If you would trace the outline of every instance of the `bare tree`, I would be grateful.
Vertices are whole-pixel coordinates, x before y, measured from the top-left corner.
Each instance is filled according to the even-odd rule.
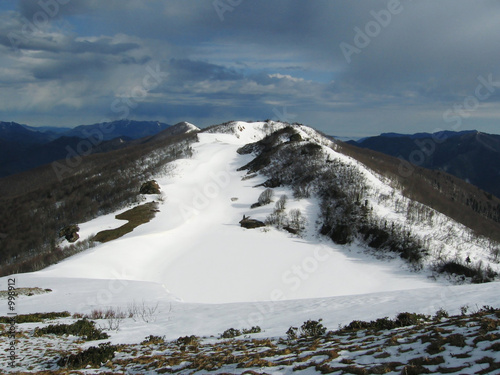
[[[276,203],[275,206],[275,210],[279,212],[281,212],[285,210],[287,201],[287,195],[282,195]]]
[[[136,321],[140,317],[145,323],[154,322],[158,313],[158,302],[154,305],[150,306],[145,304],[144,300],[140,304],[135,302],[135,301],[131,304],[129,304],[128,309],[129,317]],[[171,306],[170,309],[171,311]]]
[[[274,194],[273,190],[269,188],[265,189],[260,195],[258,199],[258,203],[262,206],[270,203],[272,198]]]
[[[305,219],[299,209],[292,209],[289,214],[290,220],[290,226],[294,229],[298,231],[299,231],[304,228],[303,227],[305,223]]]

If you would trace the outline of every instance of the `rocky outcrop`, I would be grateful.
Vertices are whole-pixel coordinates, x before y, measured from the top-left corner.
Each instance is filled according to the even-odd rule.
[[[160,188],[158,184],[155,180],[151,180],[144,183],[142,185],[140,189],[140,194],[160,194],[161,192]]]
[[[248,229],[252,229],[262,227],[266,224],[258,220],[252,219],[249,218],[251,217],[245,217],[247,216],[243,215],[243,219],[239,222],[242,228],[243,227]]]
[[[74,224],[73,224],[66,226],[59,231],[59,237],[64,237],[67,241],[72,243],[78,240],[79,238],[79,234],[77,233],[80,229],[78,225]]]

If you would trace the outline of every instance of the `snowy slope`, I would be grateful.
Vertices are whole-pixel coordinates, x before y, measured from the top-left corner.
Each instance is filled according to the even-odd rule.
[[[303,239],[271,228],[267,231],[242,229],[238,223],[245,214],[264,221],[273,205],[250,210],[250,205],[256,201],[263,188],[253,187],[265,180],[261,177],[241,180],[245,173],[235,171],[251,159],[251,155],[241,156],[235,151],[243,145],[260,139],[266,134],[265,123],[239,124],[227,128],[235,129],[236,133],[199,133],[199,143],[194,144],[195,157],[175,162],[173,175],[157,179],[166,199],[155,219],[119,239],[96,247],[37,273],[39,276],[105,279],[117,274],[122,279],[155,282],[161,284],[177,299],[188,302],[214,303],[260,301],[275,299],[289,299],[310,298],[428,287],[434,285],[424,274],[413,274],[404,270],[401,261],[386,262],[374,261],[356,246],[348,247],[335,246],[329,240],[315,237],[315,217],[317,213],[316,199],[306,199],[294,203],[291,191],[276,189],[276,197],[285,192],[290,198],[289,208],[298,208],[309,213],[309,231]],[[82,226],[81,238],[97,231],[123,224],[109,215]]]
[[[500,305],[497,283],[478,285],[452,285],[443,279],[434,280],[428,271],[413,272],[399,259],[376,259],[361,245],[340,246],[317,234],[318,201],[315,197],[294,201],[292,192],[285,188],[275,188],[274,200],[285,193],[289,198],[287,209],[300,208],[307,218],[306,230],[301,237],[269,227],[262,229],[243,229],[238,223],[245,214],[263,221],[272,210],[275,203],[250,210],[264,188],[255,186],[267,180],[264,176],[247,177],[246,172],[236,170],[253,159],[253,155],[241,155],[236,152],[241,146],[257,141],[286,124],[247,123],[237,122],[197,134],[200,142],[193,144],[194,154],[191,159],[178,160],[169,167],[170,173],[156,178],[165,197],[155,218],[119,239],[92,248],[41,271],[15,275],[17,287],[51,288],[52,292],[33,296],[19,296],[16,307],[19,314],[46,311],[64,311],[90,313],[93,309],[110,307],[126,309],[130,304],[141,303],[158,308],[152,321],[144,322],[125,319],[119,331],[110,333],[112,343],[141,342],[147,334],[164,335],[171,340],[183,335],[216,335],[231,327],[244,328],[259,325],[264,331],[256,337],[283,336],[290,325],[299,325],[306,320],[324,318],[323,324],[332,330],[355,319],[369,320],[408,311],[431,314],[441,307],[458,314],[462,306]],[[408,219],[398,208],[405,199],[385,181],[353,160],[325,147],[325,153],[353,164],[364,174],[371,187],[367,197],[380,216],[404,222]],[[433,239],[441,248],[441,254],[457,252],[452,240],[441,239],[451,230],[462,245],[462,252],[473,251],[481,255],[481,243],[466,243],[467,231],[436,212],[433,221],[417,228],[422,236],[438,233]],[[79,224],[81,239],[103,230],[119,227],[124,222],[113,218],[119,212]],[[311,128],[296,126],[303,139],[310,138],[326,146],[334,146]],[[0,278],[0,289],[6,289],[8,277]],[[0,314],[7,315],[7,303],[2,303]]]

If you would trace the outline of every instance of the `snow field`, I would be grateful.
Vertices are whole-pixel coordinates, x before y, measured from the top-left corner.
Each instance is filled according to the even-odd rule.
[[[199,134],[200,142],[193,145],[195,152],[193,159],[175,161],[174,176],[166,176],[158,179],[166,200],[155,219],[119,239],[98,246],[39,272],[40,276],[104,279],[117,274],[119,279],[155,282],[161,284],[176,298],[185,302],[212,303],[244,302],[325,297],[434,286],[423,274],[414,274],[404,271],[402,261],[378,262],[363,254],[357,246],[340,247],[316,236],[315,224],[318,202],[314,199],[294,200],[291,191],[276,188],[274,200],[285,193],[289,198],[288,209],[299,208],[307,217],[309,231],[301,238],[273,229],[242,229],[238,223],[244,215],[263,221],[274,207],[274,203],[251,210],[250,206],[264,189],[253,187],[265,181],[262,176],[243,180],[244,172],[236,172],[237,168],[251,160],[251,155],[237,155],[236,150],[250,140],[259,139],[259,125],[252,127],[238,123],[241,133],[239,139],[231,134]],[[106,229],[121,222],[108,215],[109,222],[101,218],[82,227],[97,230],[99,225]]]

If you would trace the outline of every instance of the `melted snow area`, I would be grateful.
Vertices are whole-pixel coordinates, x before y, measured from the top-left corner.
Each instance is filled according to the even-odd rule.
[[[254,187],[267,179],[263,175],[245,179],[246,171],[236,171],[252,159],[253,155],[239,155],[236,150],[246,144],[260,140],[270,131],[265,123],[238,123],[198,134],[199,142],[193,144],[194,157],[175,161],[170,175],[157,178],[164,198],[154,219],[116,240],[92,248],[39,272],[16,275],[17,287],[51,288],[53,292],[32,296],[18,296],[17,314],[46,311],[65,311],[87,313],[98,307],[125,307],[134,301],[158,306],[156,322],[142,323],[126,319],[120,330],[111,334],[113,342],[139,342],[148,334],[158,334],[173,338],[183,335],[215,335],[230,327],[241,328],[259,324],[268,336],[283,336],[290,325],[299,325],[307,319],[323,318],[326,326],[333,329],[354,319],[373,319],[406,311],[433,313],[441,306],[456,314],[463,305],[500,305],[498,283],[450,286],[444,278],[433,279],[428,271],[413,272],[399,259],[377,259],[359,245],[339,246],[318,234],[318,202],[315,198],[295,200],[291,191],[281,187],[274,189],[274,201],[284,194],[288,196],[287,211],[298,207],[307,218],[306,230],[301,237],[272,228],[244,229],[238,224],[244,215],[264,221],[274,208],[274,203],[250,210],[265,187]],[[457,246],[443,240],[451,231],[461,245],[458,251],[471,252],[479,259],[488,252],[478,244],[468,244],[460,238],[467,235],[466,229],[437,213],[432,221],[417,228],[423,236],[432,236],[432,241],[439,241],[440,254],[457,252]],[[404,221],[404,214],[398,212],[396,201],[400,195],[377,176],[360,166],[371,187],[370,204],[384,216]],[[81,224],[80,238],[85,238],[100,231],[121,226],[124,222],[113,218],[118,212]],[[297,127],[304,138],[312,138],[325,145],[329,142],[310,128]],[[358,163],[330,149],[325,149],[330,155],[352,163]],[[7,287],[7,278],[0,278],[1,290]],[[7,304],[3,303],[1,312],[6,315]],[[277,123],[273,130],[286,125]]]

